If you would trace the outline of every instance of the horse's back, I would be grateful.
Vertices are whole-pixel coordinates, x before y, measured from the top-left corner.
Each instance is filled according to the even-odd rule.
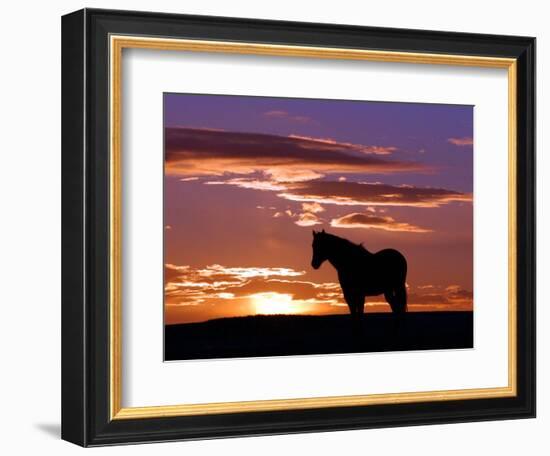
[[[378,251],[375,255],[377,262],[379,267],[384,270],[388,273],[394,274],[398,276],[400,280],[405,280],[407,271],[407,263],[405,258],[403,254],[396,250],[391,248]]]
[[[393,259],[395,261],[402,261],[406,262],[404,255],[402,254],[397,250],[392,248],[387,248],[389,249],[384,249],[379,251],[374,254],[377,256],[383,258]]]

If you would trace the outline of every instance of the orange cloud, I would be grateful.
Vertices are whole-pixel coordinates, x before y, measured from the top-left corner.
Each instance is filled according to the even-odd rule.
[[[287,185],[268,180],[237,178],[233,179],[224,180],[218,181],[208,181],[204,183],[207,185],[232,185],[237,186],[241,188],[258,190],[267,191],[282,191],[287,189]]]
[[[227,267],[220,265],[212,265],[201,268],[165,264],[165,315],[167,324],[206,320],[216,318],[263,313],[302,313],[319,315],[349,312],[338,283],[328,282],[317,283],[303,279],[306,271],[297,271],[290,268],[238,267]],[[408,287],[408,301],[410,311],[456,310],[473,310],[473,296],[472,292],[458,285],[441,286],[437,285],[423,285],[415,287]],[[391,310],[382,297],[367,298],[366,310],[370,312],[384,312]]]
[[[409,308],[414,311],[449,310],[457,311],[460,310],[469,311],[473,310],[473,292],[458,285],[441,286],[435,285],[422,285],[408,290],[408,296]]]
[[[407,185],[393,185],[378,183],[342,181],[315,180],[300,182],[276,182],[269,180],[242,178],[234,178],[221,181],[214,181],[204,182],[208,185],[231,185],[247,189],[278,192],[277,196],[290,201],[299,202],[303,204],[317,204],[321,207],[325,204],[344,206],[400,206],[434,208],[453,202],[472,202],[473,194],[432,187],[419,187]],[[373,211],[372,207],[366,210]]]
[[[302,203],[302,209],[307,212],[314,213],[320,213],[324,211],[325,209],[318,203],[314,202],[312,203]]]
[[[287,209],[283,211],[277,211],[273,213],[272,218],[280,218],[286,216],[294,220],[295,224],[302,227],[314,226],[322,223],[322,220],[315,214],[324,210],[321,206],[315,203],[311,205],[307,203],[303,205],[304,212],[300,213]],[[307,208],[308,207],[312,209],[310,212]]]
[[[323,174],[318,173],[318,172],[306,169],[298,169],[279,167],[275,167],[263,171],[263,174],[270,178],[273,182],[299,182],[313,180],[323,177]]]
[[[452,144],[460,147],[473,145],[473,138],[471,137],[466,137],[456,138],[452,137],[447,140],[448,142]]]
[[[167,324],[195,321],[202,321],[212,318],[260,313],[344,313],[346,308],[334,312],[334,307],[342,303],[339,284],[334,283],[317,283],[303,280],[304,271],[298,271],[288,268],[232,267],[226,267],[219,265],[211,265],[204,268],[196,268],[166,264],[165,269],[165,314]]]
[[[199,179],[199,178],[194,176],[192,177],[183,178],[179,179],[182,183],[183,182],[195,181]]]
[[[360,213],[352,213],[330,221],[331,226],[339,228],[351,228],[374,229],[378,229],[387,231],[421,233],[431,232],[433,230],[426,229],[407,223],[397,221],[391,217]]]
[[[304,227],[313,226],[322,223],[320,219],[314,214],[309,212],[305,212],[298,215],[298,219],[294,222],[298,225]]]

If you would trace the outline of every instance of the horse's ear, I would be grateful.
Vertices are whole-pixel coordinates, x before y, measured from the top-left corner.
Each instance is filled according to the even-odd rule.
[[[325,233],[325,230],[323,228],[322,233]]]
[[[317,233],[316,232],[315,230],[312,230],[312,234],[314,238],[315,237]]]

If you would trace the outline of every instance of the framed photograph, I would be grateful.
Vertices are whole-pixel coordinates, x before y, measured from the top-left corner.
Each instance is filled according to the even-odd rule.
[[[63,272],[62,301],[62,438],[83,446],[535,417],[535,38],[86,9],[62,17]]]

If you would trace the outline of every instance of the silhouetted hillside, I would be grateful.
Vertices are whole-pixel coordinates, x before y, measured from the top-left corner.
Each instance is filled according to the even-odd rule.
[[[225,318],[196,323],[165,326],[165,361],[173,360],[321,354],[440,349],[473,348],[473,312],[418,312],[406,314],[401,322],[397,323],[393,314],[365,314],[359,333],[352,330],[350,315],[308,316],[284,315]]]

